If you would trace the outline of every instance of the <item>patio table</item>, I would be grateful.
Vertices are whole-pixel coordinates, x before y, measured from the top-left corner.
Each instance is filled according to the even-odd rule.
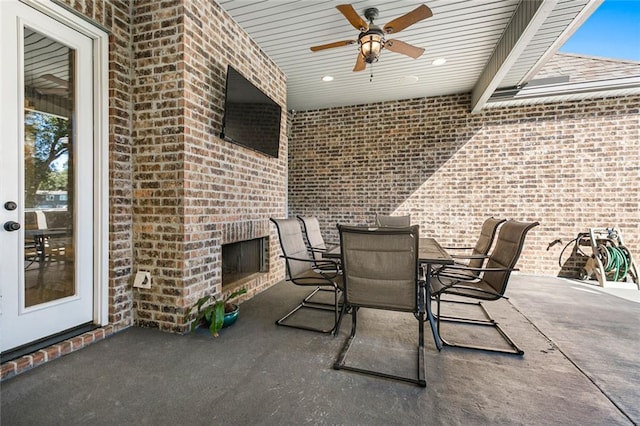
[[[31,240],[36,253],[36,258],[27,265],[25,267],[26,270],[34,261],[38,261],[38,268],[37,287],[42,288],[45,270],[46,260],[47,255],[51,256],[51,253],[47,253],[47,250],[52,251],[47,246],[47,239],[57,239],[69,237],[71,233],[67,228],[47,228],[45,229],[33,229],[24,231],[25,241]]]
[[[424,269],[426,293],[425,297],[425,301],[427,317],[429,321],[436,346],[439,351],[442,349],[442,342],[439,336],[431,308],[431,291],[430,286],[432,275],[434,265],[441,266],[451,265],[455,262],[445,249],[433,238],[419,238],[419,251],[418,255],[419,261]],[[324,258],[332,259],[341,258],[341,248],[338,246],[322,254]]]

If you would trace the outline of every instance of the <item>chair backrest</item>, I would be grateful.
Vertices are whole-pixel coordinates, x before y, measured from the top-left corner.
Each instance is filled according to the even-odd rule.
[[[418,226],[399,228],[373,228],[338,225],[340,235],[345,301],[350,305],[411,312],[416,312],[418,308]]]
[[[411,219],[410,215],[400,216],[392,216],[376,214],[376,226],[383,227],[409,227],[411,224]]]
[[[508,220],[501,226],[495,246],[491,253],[486,266],[488,268],[514,268],[521,253],[524,243],[526,235],[530,229],[539,225],[539,222],[522,222],[514,220]],[[492,287],[497,294],[504,295],[510,275],[510,271],[502,272],[485,272],[481,278]]]
[[[319,250],[326,250],[326,246],[320,230],[319,220],[315,217],[307,217],[297,216],[298,219],[302,224],[303,229],[307,244],[312,256],[317,260],[322,259],[322,254]]]
[[[506,219],[498,219],[491,217],[486,219],[481,228],[480,235],[472,252],[472,255],[476,255],[483,256],[487,254],[493,243],[498,227],[506,221]],[[483,266],[485,258],[473,258],[468,261],[468,266],[472,268],[480,268]]]
[[[282,219],[277,219],[271,218],[270,220],[275,224],[277,229],[281,248],[284,256],[302,259],[311,259],[306,246],[298,220],[294,218]],[[293,278],[311,269],[312,263],[308,262],[286,259],[286,268],[288,277]]]
[[[24,226],[26,230],[47,229],[49,227],[47,223],[47,219],[44,211],[40,210],[36,210],[32,211],[25,211],[24,218],[25,222]]]
[[[44,212],[46,219],[46,226],[49,228],[68,228],[70,221],[70,213],[65,210],[48,210]]]

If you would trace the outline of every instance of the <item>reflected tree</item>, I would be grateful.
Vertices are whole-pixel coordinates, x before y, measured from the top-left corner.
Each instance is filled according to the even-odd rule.
[[[68,154],[69,146],[69,119],[34,111],[25,111],[25,200],[26,206],[35,206],[36,192],[41,189],[67,189],[68,179],[66,170],[56,171],[54,167],[54,163]],[[53,184],[58,188],[49,188]],[[60,180],[67,178],[64,183]]]

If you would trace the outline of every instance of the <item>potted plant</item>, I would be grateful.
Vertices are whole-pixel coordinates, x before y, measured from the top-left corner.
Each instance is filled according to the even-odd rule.
[[[220,330],[224,327],[234,323],[239,313],[239,306],[230,302],[231,300],[247,292],[245,288],[234,291],[221,300],[214,295],[206,295],[202,297],[192,306],[188,310],[185,315],[185,323],[191,319],[193,308],[197,309],[191,325],[191,332],[200,325],[207,327],[213,336],[217,337]],[[212,302],[207,304],[210,300]]]

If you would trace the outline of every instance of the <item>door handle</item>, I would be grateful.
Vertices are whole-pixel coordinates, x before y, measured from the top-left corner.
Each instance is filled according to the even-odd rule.
[[[4,223],[4,229],[7,231],[11,232],[19,230],[21,226],[20,225],[18,222],[13,221],[9,221]]]

